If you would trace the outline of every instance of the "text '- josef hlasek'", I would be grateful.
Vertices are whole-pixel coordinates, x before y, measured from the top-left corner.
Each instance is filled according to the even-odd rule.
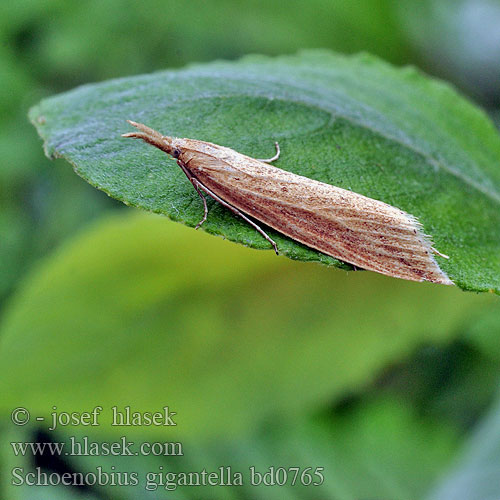
[[[178,425],[175,419],[177,413],[173,411],[167,406],[158,411],[137,411],[128,406],[121,407],[115,406],[111,407],[106,413],[102,406],[95,406],[92,410],[86,411],[63,411],[54,406],[48,420],[50,421],[49,431],[53,431],[60,427],[93,427],[101,425],[101,418],[107,424],[118,427],[139,427],[154,426],[161,427]],[[31,417],[29,410],[23,407],[19,407],[11,412],[11,419],[14,424],[20,426],[25,425],[30,421]],[[44,422],[47,418],[38,416],[35,421]]]

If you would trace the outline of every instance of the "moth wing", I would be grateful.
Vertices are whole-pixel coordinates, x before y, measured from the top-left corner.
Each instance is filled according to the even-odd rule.
[[[326,254],[359,267],[395,277],[418,281],[429,281],[438,283],[453,284],[434,261],[431,239],[423,233],[421,225],[416,218],[397,208],[377,200],[346,190],[287,172],[254,160],[258,164],[241,169],[233,163],[229,165],[214,158],[206,164],[208,170],[197,173],[205,185],[221,198],[248,215],[293,239]]]

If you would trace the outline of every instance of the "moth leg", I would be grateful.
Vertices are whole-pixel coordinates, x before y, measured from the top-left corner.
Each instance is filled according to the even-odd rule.
[[[197,187],[202,190],[214,199],[237,215],[243,219],[258,231],[265,239],[271,243],[274,249],[276,254],[279,255],[277,246],[275,242],[260,227],[239,210],[226,202],[219,197],[200,182],[196,178],[192,177],[190,180],[196,188]]]
[[[444,254],[443,254],[433,247],[431,247],[432,252],[446,259],[449,259],[449,256]]]
[[[207,203],[205,198],[195,183],[192,182],[192,183],[199,195],[203,202],[204,208],[204,214],[202,218],[195,227],[197,231],[201,226],[207,219],[208,213]]]
[[[280,148],[278,142],[275,142],[276,152],[276,153],[273,157],[266,159],[259,159],[257,160],[266,163],[271,163],[279,158],[280,154]]]
[[[208,213],[208,209],[206,200],[199,188],[196,179],[192,176],[187,168],[178,160],[177,162],[199,195],[202,200],[204,208],[204,216],[195,227],[196,230],[200,228],[203,223],[207,220]]]

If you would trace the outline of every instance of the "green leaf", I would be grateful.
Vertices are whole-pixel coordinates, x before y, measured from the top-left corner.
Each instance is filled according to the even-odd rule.
[[[121,138],[120,134],[130,130],[125,118],[143,122],[165,134],[201,139],[224,145],[254,157],[266,157],[273,153],[272,140],[279,140],[283,153],[276,166],[325,182],[343,187],[401,208],[418,217],[440,251],[450,255],[449,261],[440,260],[440,265],[463,289],[500,292],[500,137],[489,119],[446,85],[425,77],[412,68],[396,69],[370,56],[344,57],[321,51],[313,51],[276,59],[252,56],[235,63],[221,62],[89,85],[41,102],[29,115],[44,140],[47,155],[66,158],[84,179],[125,203],[163,214],[191,226],[195,226],[202,216],[201,201],[172,158],[144,144]],[[204,230],[256,248],[269,248],[269,244],[251,227],[215,202],[210,204],[210,214]],[[339,265],[337,261],[269,231],[283,254],[294,259],[319,261]]]
[[[59,249],[29,277],[6,311],[0,329],[0,413],[6,415],[22,402],[34,415],[50,415],[53,405],[65,411],[88,411],[98,404],[104,407],[101,431],[123,432],[121,427],[108,428],[112,405],[129,406],[148,412],[169,405],[180,415],[176,433],[184,435],[207,435],[249,431],[272,414],[279,418],[307,412],[369,382],[386,364],[409,354],[417,345],[450,341],[471,312],[498,299],[492,295],[463,294],[456,288],[394,280],[374,273],[346,273],[276,257],[272,252],[254,252],[150,215],[132,213],[126,217],[115,215],[102,221]]]
[[[494,122],[498,129],[500,129],[500,110],[494,110],[491,114]]]

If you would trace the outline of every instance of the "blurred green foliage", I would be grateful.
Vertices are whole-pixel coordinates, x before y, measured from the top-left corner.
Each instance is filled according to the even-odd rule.
[[[451,472],[445,480],[434,489],[428,497],[429,500],[447,500],[452,498],[458,500],[482,500],[488,498],[497,498],[500,490],[500,401],[498,397],[495,403],[482,422],[474,432],[461,454],[460,458],[454,466]]]
[[[379,368],[405,355],[422,342],[440,343],[454,337],[457,328],[489,303],[496,304],[496,297],[462,294],[458,289],[398,281],[371,273],[348,274],[278,258],[271,252],[255,252],[241,247],[238,253],[222,240],[169,223],[157,216],[134,214],[109,218],[63,247],[34,274],[5,316],[0,343],[0,409],[6,412],[20,398],[35,412],[48,415],[53,404],[79,411],[96,406],[131,405],[143,409],[162,407],[162,401],[174,401],[183,423],[176,431],[185,435],[212,435],[224,428],[227,433],[237,431],[241,434],[272,413],[288,415],[323,405],[370,380]],[[186,273],[186,262],[196,273]],[[364,317],[351,314],[359,310]]]
[[[250,497],[259,500],[288,498],[301,499],[321,498],[355,500],[362,498],[420,498],[439,475],[456,450],[457,437],[455,430],[435,420],[414,415],[410,408],[403,407],[394,399],[382,397],[364,401],[348,412],[301,418],[294,421],[277,420],[249,436],[243,434],[236,440],[228,440],[218,436],[208,441],[184,440],[189,457],[156,457],[105,459],[107,470],[113,463],[124,470],[140,470],[142,483],[146,472],[163,469],[172,471],[200,470],[207,466],[215,470],[219,464],[231,464],[233,470],[246,471],[252,466],[262,472],[277,464],[284,467],[304,467],[326,464],[324,485],[314,490],[299,485],[280,487],[254,487],[247,485],[243,488],[204,488],[204,498],[230,499]],[[82,457],[71,460],[77,470],[92,471],[102,462],[102,457]],[[144,498],[186,498],[186,489],[180,488],[175,494],[160,488]],[[133,489],[121,488],[114,494],[121,499],[137,499],[137,494]],[[58,437],[64,440],[67,433],[60,433]]]
[[[500,20],[500,0],[424,0],[417,2],[413,0],[400,0],[397,6],[402,25],[413,48],[420,54],[428,70],[442,77],[450,79],[487,106],[492,108],[500,106]]]
[[[325,498],[361,498],[371,491],[390,499],[421,497],[454,454],[464,423],[455,406],[420,404],[438,393],[436,389],[424,396],[415,384],[423,380],[430,387],[439,382],[440,396],[454,393],[457,383],[444,384],[443,359],[426,365],[420,359],[405,363],[411,374],[398,374],[396,367],[379,380],[380,387],[370,385],[381,369],[408,357],[422,342],[444,348],[460,330],[488,314],[499,313],[497,297],[461,293],[457,288],[417,284],[361,272],[346,273],[276,257],[272,252],[257,252],[239,246],[236,250],[222,240],[166,222],[156,215],[131,214],[106,218],[42,262],[9,307],[2,326],[0,344],[0,411],[6,414],[21,401],[35,414],[49,417],[52,407],[82,411],[101,404],[104,408],[131,405],[134,410],[145,411],[171,404],[178,413],[178,427],[163,430],[143,428],[133,433],[138,441],[150,436],[181,440],[191,452],[179,462],[143,459],[139,463],[118,459],[124,470],[156,470],[160,464],[181,470],[226,463],[245,471],[251,464],[263,469],[275,463],[286,466],[315,464],[327,468]],[[124,432],[109,426],[109,410],[102,415],[95,439],[111,440],[110,431]],[[102,463],[102,457],[69,460],[77,470],[91,470]],[[329,411],[325,411],[332,399],[338,403]],[[104,465],[118,464],[113,456]],[[430,366],[442,367],[429,373]]]
[[[147,328],[164,313],[178,319],[177,342],[183,321],[186,332],[184,358],[187,366],[194,366],[194,359],[208,359],[207,346],[222,363],[198,392],[206,403],[217,396],[218,382],[239,391],[239,404],[260,395],[263,407],[251,409],[257,426],[238,438],[228,437],[211,446],[209,436],[191,441],[189,457],[196,469],[225,462],[271,464],[283,456],[309,465],[313,459],[329,467],[330,478],[323,492],[324,498],[421,498],[450,463],[494,396],[500,366],[497,303],[487,296],[479,297],[352,272],[347,278],[341,272],[295,263],[218,241],[226,260],[217,263],[227,281],[211,274],[210,259],[201,260],[194,269],[180,253],[169,271],[164,252],[149,256],[144,265],[157,266],[163,273],[123,276],[108,284],[104,276],[90,272],[87,287],[74,288],[68,298],[79,315],[75,320],[82,337],[76,345],[71,319],[63,318],[64,291],[41,280],[57,268],[86,236],[77,237],[47,260],[43,257],[94,217],[119,206],[74,175],[63,160],[46,161],[38,137],[26,118],[27,109],[44,97],[89,82],[252,53],[275,55],[318,46],[348,53],[365,50],[397,64],[412,63],[452,81],[498,116],[500,93],[497,35],[498,0],[359,0],[264,1],[98,0],[83,2],[60,0],[0,2],[0,314],[0,330],[10,329],[10,335],[0,339],[0,353],[13,370],[12,381],[25,354],[34,362],[20,378],[18,388],[40,405],[55,404],[47,398],[58,395],[57,363],[73,361],[61,395],[88,395],[88,385],[78,386],[90,374],[101,393],[119,383],[127,368],[122,362],[106,381],[84,369],[127,352],[131,360],[155,339],[147,337]],[[275,355],[286,361],[286,333],[273,331],[285,323],[295,332],[314,327],[327,346],[320,355],[322,375],[320,387],[310,391],[295,378],[295,387],[278,378],[287,388],[279,405],[295,403],[289,399],[296,389],[301,396],[292,421],[276,417],[271,399],[246,380],[233,361],[234,382],[224,379],[224,360],[239,352],[242,369],[269,368]],[[484,424],[479,445],[472,444],[448,482],[436,487],[433,499],[482,498],[465,495],[487,485],[495,489],[498,435],[494,416]],[[106,292],[122,285],[127,289],[116,306],[135,305],[136,329],[95,330],[110,318],[94,315],[113,295],[101,296],[91,289],[92,282]],[[2,481],[3,497],[21,499],[119,498],[114,488],[76,492],[69,488],[10,488]],[[307,333],[295,334],[289,349],[304,374],[315,362],[320,343],[309,343]],[[238,345],[238,330],[244,323],[265,325],[251,332],[265,351],[265,333],[270,336],[269,357],[262,351],[255,367],[241,355],[243,347],[254,347],[250,337]],[[58,278],[63,284],[95,267],[105,246],[93,248],[94,261],[82,268],[77,260]],[[3,480],[20,461],[2,444],[0,462]],[[2,442],[34,438],[34,428],[15,435],[11,423],[2,425]],[[29,308],[29,298],[39,305],[50,296],[58,298],[43,308],[43,336],[38,337],[37,310]],[[199,252],[207,236],[190,231],[191,244],[184,240],[187,255]],[[244,491],[245,497],[283,498],[282,490]],[[337,313],[344,323],[340,333],[329,333],[336,319],[320,324],[324,308],[330,318]],[[275,313],[275,305],[282,302],[303,311],[302,323],[294,324],[298,311]],[[156,305],[148,302],[175,278],[176,285]],[[333,363],[328,371],[329,356],[338,363],[344,358],[343,377],[337,381]],[[166,223],[157,238],[176,237],[174,225]],[[287,490],[288,498],[310,498],[308,491]],[[238,491],[219,489],[215,494],[240,499]],[[149,471],[157,462],[142,461],[132,467]],[[116,216],[116,231],[134,218]],[[156,329],[156,345],[169,356],[171,344],[162,345]],[[45,358],[53,361],[46,374],[37,373]],[[234,337],[230,343],[217,342],[218,331]],[[65,465],[83,470],[96,464],[83,462]],[[135,341],[135,347],[125,341],[116,354],[110,351],[122,339]],[[195,372],[178,379],[195,386]],[[489,481],[481,479],[487,465],[495,472]],[[152,498],[143,492],[126,491],[132,498]],[[220,395],[228,419],[232,402]],[[17,321],[24,329],[14,329],[15,310],[24,311]],[[51,315],[65,328],[51,331]],[[109,244],[119,265],[121,249]],[[42,259],[34,274],[27,274],[35,261]],[[150,288],[133,287],[133,277]],[[373,320],[379,325],[371,336],[369,330]],[[212,429],[220,439],[226,428]],[[239,307],[238,294],[250,303]],[[466,477],[468,487],[455,488]],[[189,493],[179,491],[176,498],[187,498]],[[195,418],[195,405],[191,402],[191,417]],[[242,265],[231,270],[233,259]],[[306,304],[302,295],[315,299]],[[400,305],[391,309],[389,299]]]

